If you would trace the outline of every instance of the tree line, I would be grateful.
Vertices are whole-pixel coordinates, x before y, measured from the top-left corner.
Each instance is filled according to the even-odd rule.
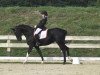
[[[9,6],[100,6],[100,0],[0,0],[0,6],[4,7]]]

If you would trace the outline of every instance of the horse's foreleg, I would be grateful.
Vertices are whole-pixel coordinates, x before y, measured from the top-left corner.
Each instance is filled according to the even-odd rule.
[[[29,56],[29,53],[27,51],[26,57],[23,63],[24,65],[27,61]]]
[[[29,55],[32,50],[33,46],[29,46],[28,53],[27,51],[26,57],[23,63],[25,64],[28,60]]]
[[[37,46],[35,46],[36,49],[42,60],[41,64],[42,63],[44,62],[44,59],[41,51],[39,47]]]

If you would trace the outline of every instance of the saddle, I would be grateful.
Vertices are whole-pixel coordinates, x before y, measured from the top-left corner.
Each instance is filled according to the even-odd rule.
[[[47,30],[49,29],[43,29],[43,30],[39,32],[36,36],[38,39],[43,39],[47,37]]]
[[[43,39],[47,37],[47,33],[48,29],[44,30],[43,30],[37,35],[39,35],[39,39]]]

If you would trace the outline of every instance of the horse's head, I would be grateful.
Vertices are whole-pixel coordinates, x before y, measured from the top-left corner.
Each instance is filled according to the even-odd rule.
[[[19,27],[10,28],[13,30],[13,31],[18,41],[21,41],[22,39],[22,34],[21,29],[17,28]]]
[[[30,39],[28,37],[32,36],[33,37],[34,28],[28,25],[23,24],[19,24],[21,25],[18,25],[13,28],[11,28],[13,31],[18,41],[21,41],[22,39],[22,35],[23,35],[28,38],[25,39]]]

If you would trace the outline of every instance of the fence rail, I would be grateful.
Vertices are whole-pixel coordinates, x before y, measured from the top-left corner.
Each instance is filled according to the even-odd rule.
[[[100,40],[100,36],[66,36],[65,40]],[[11,40],[16,40],[16,37],[13,35],[0,35],[0,40],[6,40],[10,39]],[[25,40],[27,39],[23,36],[22,35],[23,40]]]
[[[25,48],[29,46],[25,43],[11,43],[12,40],[16,40],[16,37],[12,35],[0,35],[0,40],[7,40],[7,42],[5,43],[0,43],[0,47],[7,48]],[[84,41],[100,41],[100,36],[66,36],[66,39],[64,40],[71,40],[72,41],[74,40],[81,41],[79,40]],[[65,44],[70,48],[100,48],[100,44],[86,43],[88,44],[78,43],[67,43],[69,44]],[[56,44],[51,44],[46,46],[42,46],[40,47],[51,48],[58,48],[58,45]],[[21,38],[24,40],[26,40],[24,36]]]
[[[72,41],[70,43],[66,44],[69,48],[100,48],[100,36],[66,36],[65,40]],[[0,41],[0,47],[3,48],[7,48],[7,51],[10,52],[11,48],[26,48],[29,46],[25,43],[21,43],[19,42],[15,43],[17,42],[13,42],[11,41],[16,40],[16,37],[13,35],[0,35],[0,39],[1,43]],[[21,60],[22,61],[24,57],[23,58],[21,57],[0,57],[0,60],[4,60],[2,59],[10,61],[11,60]],[[49,48],[58,48],[58,45],[54,43],[46,46],[42,46],[40,47]],[[79,42],[73,43],[73,41],[93,41],[93,42],[83,43],[77,43]],[[55,57],[49,57],[50,60],[51,59],[58,60],[58,59],[61,60],[62,58],[61,57],[57,57],[57,59],[53,58]],[[30,57],[30,60],[34,60],[32,59],[37,60],[37,57]],[[93,57],[90,59],[94,60],[92,59],[99,60],[100,60],[100,57],[95,58],[97,57],[93,58]],[[26,40],[24,36],[21,37],[23,38],[21,39]],[[93,43],[95,41],[95,42],[99,42],[97,43]],[[49,58],[44,58],[47,60]],[[2,41],[6,41],[7,42],[2,42]],[[81,59],[83,59],[82,56]],[[88,60],[90,60],[89,57]],[[87,61],[87,56],[86,59]],[[39,57],[38,59],[40,59]],[[85,58],[84,59],[85,61]]]
[[[25,57],[0,57],[0,62],[23,62],[25,59]],[[44,57],[45,62],[62,62],[63,61],[63,57]],[[100,57],[78,57],[80,61],[100,61]],[[40,57],[29,57],[28,60],[28,62],[41,62],[42,61]],[[76,57],[72,57],[72,59],[78,58]],[[69,61],[69,60],[66,56],[66,60]]]

